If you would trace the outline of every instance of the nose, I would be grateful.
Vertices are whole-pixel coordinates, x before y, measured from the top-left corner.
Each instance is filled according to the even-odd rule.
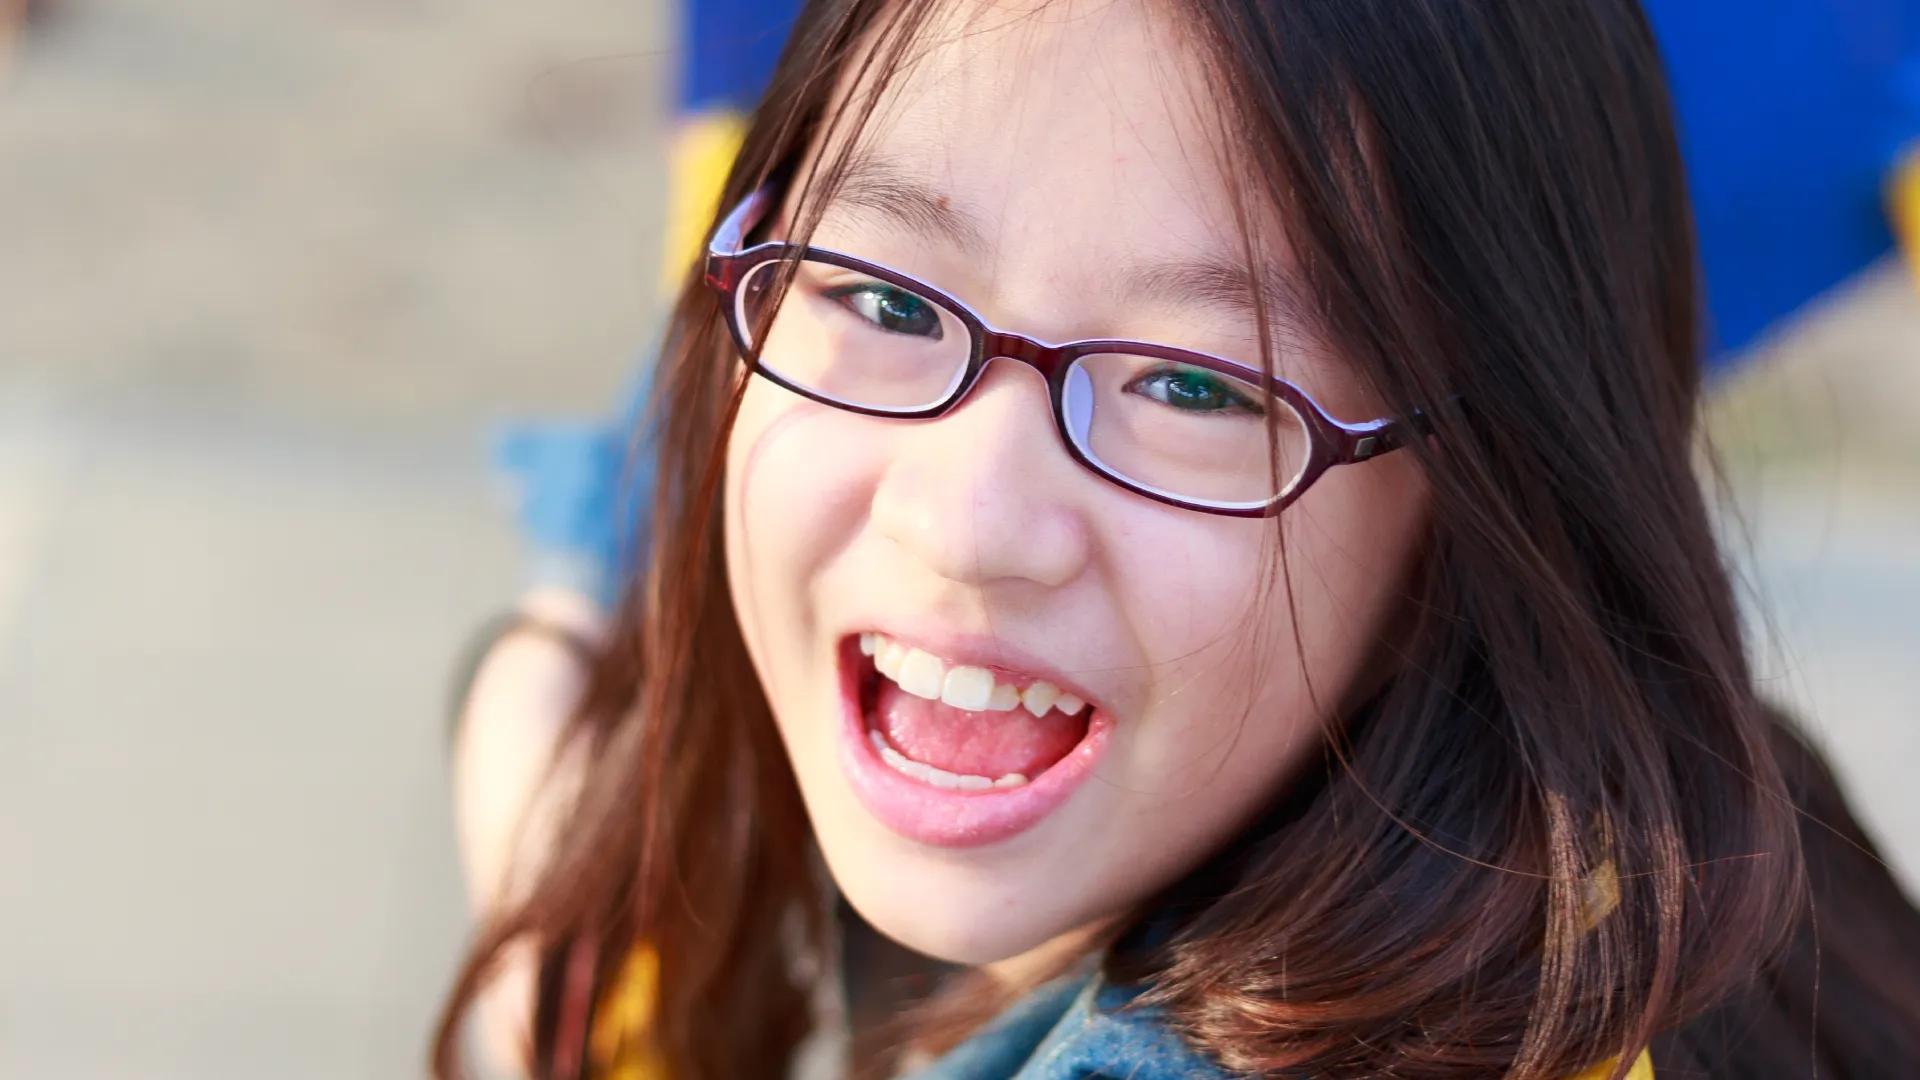
[[[1092,542],[1083,500],[1087,480],[1060,445],[1051,420],[1045,381],[1028,365],[1000,356],[989,363],[976,386],[956,408],[936,420],[900,425],[892,444],[895,451],[875,491],[871,515],[877,529],[942,577],[971,586],[1017,580],[1057,588],[1076,578],[1086,565]]]

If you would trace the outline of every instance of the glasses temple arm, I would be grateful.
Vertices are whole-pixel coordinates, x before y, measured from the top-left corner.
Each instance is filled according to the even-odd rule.
[[[770,189],[762,187],[743,199],[721,222],[714,232],[708,247],[708,254],[718,256],[726,256],[738,254],[744,246],[746,237],[760,222],[770,201]]]
[[[1341,460],[1345,462],[1361,462],[1402,447],[1416,436],[1430,436],[1436,433],[1431,418],[1424,410],[1416,409],[1397,419],[1386,419],[1342,427],[1346,437]]]

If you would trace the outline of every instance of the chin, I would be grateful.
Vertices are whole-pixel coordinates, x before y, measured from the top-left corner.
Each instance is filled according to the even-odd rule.
[[[1039,865],[1021,865],[1023,858],[974,861],[980,854],[934,849],[914,850],[865,823],[854,822],[848,829],[819,835],[822,853],[842,895],[875,930],[903,947],[944,962],[974,966],[1017,958],[1110,914],[1106,907],[1062,890],[1062,867],[1073,863],[1027,852]],[[1068,880],[1086,880],[1076,876],[1086,868],[1078,866]]]
[[[1072,928],[1024,924],[974,909],[962,901],[933,906],[890,894],[863,898],[856,889],[844,893],[861,916],[880,933],[905,948],[947,963],[970,966],[997,963],[1028,953]]]

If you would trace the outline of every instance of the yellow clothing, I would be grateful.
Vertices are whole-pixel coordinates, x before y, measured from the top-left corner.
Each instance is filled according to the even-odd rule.
[[[1643,1051],[1627,1074],[1626,1080],[1654,1080],[1654,1073],[1649,1053]],[[1579,1074],[1569,1080],[1609,1080],[1615,1062],[1611,1061],[1594,1067]]]
[[[665,1080],[666,1071],[655,1053],[642,1037],[647,1028],[655,1006],[659,969],[657,953],[645,946],[634,950],[625,966],[594,1011],[588,1047],[594,1076],[606,1080]]]

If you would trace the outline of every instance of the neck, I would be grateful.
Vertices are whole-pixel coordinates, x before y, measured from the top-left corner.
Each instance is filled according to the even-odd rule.
[[[1102,940],[1113,920],[1102,919],[1059,935],[1026,952],[1001,960],[980,965],[978,970],[1003,990],[1011,992],[1043,982],[1061,973],[1079,957]]]

